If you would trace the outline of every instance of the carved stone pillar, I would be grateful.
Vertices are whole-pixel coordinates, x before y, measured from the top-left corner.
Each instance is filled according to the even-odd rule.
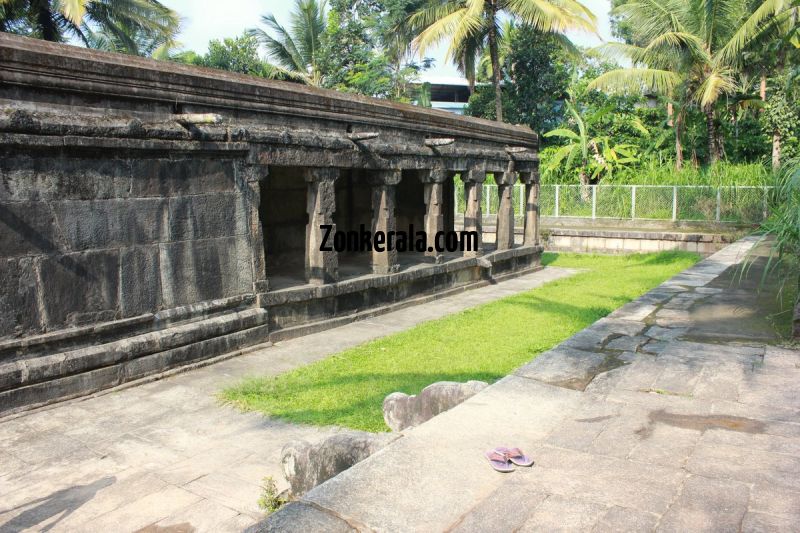
[[[424,218],[424,228],[427,238],[425,255],[434,258],[435,263],[442,263],[444,258],[443,253],[436,249],[436,234],[444,231],[445,216],[444,209],[446,204],[444,183],[448,178],[452,178],[452,172],[442,169],[420,170],[420,179],[424,185],[424,202],[426,206],[426,212]]]
[[[370,173],[370,182],[372,186],[372,207],[373,211],[372,226],[373,241],[372,262],[372,269],[374,274],[385,274],[397,271],[398,267],[397,260],[397,251],[392,245],[391,250],[389,244],[389,232],[394,232],[396,227],[395,208],[395,186],[400,182],[402,175],[401,170],[378,170]],[[385,237],[382,245],[375,236],[380,230]],[[378,249],[379,244],[382,249]]]
[[[267,165],[245,164],[240,167],[241,183],[249,230],[249,240],[252,257],[251,263],[253,274],[253,287],[256,294],[268,292],[269,285],[266,276],[265,254],[263,230],[259,214],[259,208],[261,201],[261,191],[260,182],[268,176],[268,169]]]
[[[485,170],[481,169],[471,169],[462,174],[462,181],[464,182],[465,196],[464,231],[477,232],[477,249],[463,252],[465,257],[475,257],[481,255],[483,251],[482,230],[482,209],[481,205],[483,184],[486,176]]]
[[[524,222],[524,245],[529,246],[538,245],[540,241],[539,232],[539,179],[538,172],[528,172],[520,173],[520,179],[525,185],[525,192],[526,196]]]
[[[513,171],[495,172],[494,177],[498,187],[499,202],[496,223],[496,246],[497,250],[503,250],[513,248],[514,240],[514,213],[512,192],[514,184],[517,179],[517,173]]]
[[[305,269],[307,281],[312,284],[321,284],[335,282],[338,278],[338,259],[337,252],[333,249],[332,238],[336,230],[333,218],[336,206],[335,195],[335,182],[339,175],[339,169],[331,168],[309,168],[304,170],[304,178],[308,184],[307,193],[307,208],[308,220],[306,233]],[[320,248],[327,230],[321,226],[330,225],[330,237],[325,246],[331,250],[322,251]]]

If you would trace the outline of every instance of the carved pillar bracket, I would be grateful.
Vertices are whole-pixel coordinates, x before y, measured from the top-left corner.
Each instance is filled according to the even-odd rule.
[[[425,255],[434,259],[435,263],[441,263],[444,259],[443,253],[436,249],[437,234],[444,232],[445,207],[444,184],[448,179],[452,180],[454,172],[441,168],[422,170],[419,174],[420,181],[424,184],[424,201],[426,208],[424,219],[424,227],[427,239]],[[440,237],[440,244],[443,244],[442,240]]]
[[[373,213],[372,224],[373,243],[372,260],[372,269],[374,274],[385,274],[396,272],[398,268],[396,249],[388,249],[389,232],[394,232],[396,228],[395,207],[395,189],[402,177],[402,170],[379,170],[370,172],[369,181],[372,186],[372,209]],[[379,243],[375,237],[380,231],[385,237],[383,244]],[[380,251],[378,245],[382,246]]]
[[[237,186],[241,187],[244,211],[247,221],[250,248],[251,252],[251,264],[253,276],[253,288],[255,293],[266,293],[269,288],[266,272],[264,243],[263,230],[259,214],[261,198],[260,182],[267,177],[269,168],[265,165],[249,164],[241,164],[237,169],[240,177],[237,181]]]
[[[477,249],[463,252],[465,257],[475,257],[481,255],[483,251],[482,234],[482,196],[483,184],[486,177],[486,169],[473,167],[462,174],[462,180],[464,183],[465,202],[464,225],[464,231],[477,232]]]
[[[531,172],[520,172],[520,179],[525,185],[525,192],[526,196],[524,220],[524,245],[529,246],[540,244],[539,215],[539,176],[537,171]]]
[[[498,189],[499,202],[496,223],[496,246],[497,250],[504,250],[513,248],[514,240],[514,222],[513,191],[514,183],[516,183],[518,175],[516,171],[509,171],[507,172],[495,172],[494,176]]]
[[[326,230],[322,225],[331,225],[330,236],[334,234],[336,230],[333,218],[336,204],[335,195],[335,181],[339,176],[339,169],[333,168],[306,168],[304,172],[304,178],[308,185],[307,192],[307,208],[308,220],[306,233],[305,269],[307,281],[312,284],[321,284],[335,282],[338,278],[338,257],[336,251],[332,250],[332,244],[329,239],[327,246],[330,250],[324,251],[320,249]]]

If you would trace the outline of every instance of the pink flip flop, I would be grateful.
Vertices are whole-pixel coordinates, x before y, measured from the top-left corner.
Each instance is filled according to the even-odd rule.
[[[497,447],[494,451],[501,455],[505,456],[507,460],[518,466],[529,467],[534,464],[534,460],[525,455],[521,449],[517,448]]]
[[[513,471],[514,469],[510,462],[508,457],[496,449],[485,452],[485,456],[492,467],[497,471],[503,473],[508,473]]]

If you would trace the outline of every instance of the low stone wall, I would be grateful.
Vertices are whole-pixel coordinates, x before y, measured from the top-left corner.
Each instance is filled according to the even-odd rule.
[[[270,340],[274,342],[334,327],[345,322],[386,312],[405,306],[448,295],[453,291],[474,288],[498,281],[508,276],[516,276],[535,271],[540,269],[541,246],[521,247],[509,250],[492,252],[478,258],[463,258],[436,265],[426,265],[392,274],[367,276],[320,286],[307,286],[271,291],[264,296],[263,306],[269,311]]]
[[[736,235],[709,233],[688,233],[669,231],[608,230],[556,228],[542,230],[542,241],[546,250],[585,253],[643,253],[673,250],[692,252],[709,255],[718,251],[736,239]]]

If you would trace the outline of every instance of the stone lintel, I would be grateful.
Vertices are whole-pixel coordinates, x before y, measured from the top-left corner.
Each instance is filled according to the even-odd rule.
[[[421,182],[426,184],[433,183],[442,183],[452,178],[457,171],[441,168],[433,168],[429,169],[418,170],[418,176]]]
[[[526,171],[518,171],[519,182],[527,185],[528,184],[539,183],[539,177],[538,172]]]
[[[393,186],[399,184],[402,178],[402,169],[379,169],[377,170],[367,170],[366,173],[368,182],[373,185],[388,185]]]
[[[462,181],[466,183],[483,183],[486,178],[486,170],[483,168],[472,168],[461,174]]]
[[[518,177],[518,173],[514,171],[507,171],[505,172],[497,172],[493,173],[495,182],[498,186],[507,185],[514,185],[517,181]]]
[[[335,181],[340,176],[340,169],[332,167],[307,167],[303,169],[303,174],[305,181],[310,183],[314,182],[331,181]]]

